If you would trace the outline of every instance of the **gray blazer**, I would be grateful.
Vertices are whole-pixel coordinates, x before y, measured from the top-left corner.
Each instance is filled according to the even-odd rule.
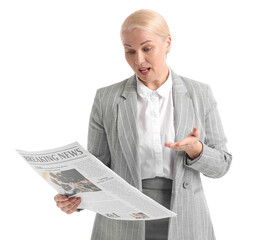
[[[175,142],[183,139],[192,131],[193,127],[198,127],[203,148],[201,155],[192,162],[184,151],[175,151],[174,164],[174,176],[171,203],[171,209],[178,214],[176,218],[170,218],[168,240],[211,240],[215,239],[214,233],[209,212],[205,198],[200,177],[200,173],[212,178],[218,178],[224,175],[229,169],[232,159],[226,148],[226,140],[217,108],[216,102],[209,86],[205,84],[180,76],[172,71],[174,112]],[[136,120],[137,92],[137,85],[135,75],[128,79],[97,91],[89,121],[88,142],[88,150],[110,168],[129,183],[142,191],[142,184],[139,153],[137,148],[138,138]],[[97,214],[95,219],[91,240],[144,240],[145,221],[129,221],[113,220]]]

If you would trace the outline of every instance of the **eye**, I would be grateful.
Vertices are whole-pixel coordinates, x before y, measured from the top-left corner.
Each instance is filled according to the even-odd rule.
[[[146,53],[147,52],[153,49],[151,47],[147,47],[143,49]]]
[[[134,54],[136,52],[133,50],[129,50],[125,53],[130,54]]]

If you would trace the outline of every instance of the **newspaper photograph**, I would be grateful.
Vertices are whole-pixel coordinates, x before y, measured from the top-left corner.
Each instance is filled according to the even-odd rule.
[[[93,211],[109,218],[121,220],[152,220],[171,217],[176,217],[175,213],[156,202],[128,183],[81,146],[78,142],[76,142],[65,146],[49,150],[33,152],[16,150],[36,172],[42,176],[57,192],[64,195],[81,197],[81,202],[78,209],[87,209]]]

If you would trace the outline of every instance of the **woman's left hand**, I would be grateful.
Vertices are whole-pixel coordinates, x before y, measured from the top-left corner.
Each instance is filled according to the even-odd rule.
[[[193,130],[187,137],[182,140],[181,141],[172,143],[168,142],[165,143],[165,146],[170,148],[174,150],[180,151],[184,151],[188,154],[191,159],[195,159],[196,158],[201,154],[202,150],[202,145],[200,141],[199,140],[199,131],[197,128],[193,128]]]

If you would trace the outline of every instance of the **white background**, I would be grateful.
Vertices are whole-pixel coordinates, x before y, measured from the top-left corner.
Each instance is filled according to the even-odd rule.
[[[233,163],[227,175],[219,179],[202,178],[217,238],[222,240],[239,239],[260,239],[259,226],[259,163],[259,101],[259,71],[260,41],[259,26],[260,18],[257,1],[222,0],[214,1],[191,0],[169,1],[136,0],[126,1],[68,1],[64,0],[24,1],[3,0],[0,4],[0,126],[1,184],[0,213],[1,223],[0,239],[90,239],[95,214],[87,210],[67,216],[57,208],[53,199],[55,191],[39,177],[15,151],[16,148],[27,150],[41,150],[60,146],[76,141],[86,147],[89,116],[96,90],[101,87],[120,81],[132,75],[132,71],[125,61],[123,48],[120,41],[119,33],[122,22],[129,14],[138,9],[145,8],[156,10],[164,16],[170,27],[172,34],[172,48],[168,58],[168,63],[176,73],[209,84],[213,89],[228,140],[228,149],[233,155]]]

